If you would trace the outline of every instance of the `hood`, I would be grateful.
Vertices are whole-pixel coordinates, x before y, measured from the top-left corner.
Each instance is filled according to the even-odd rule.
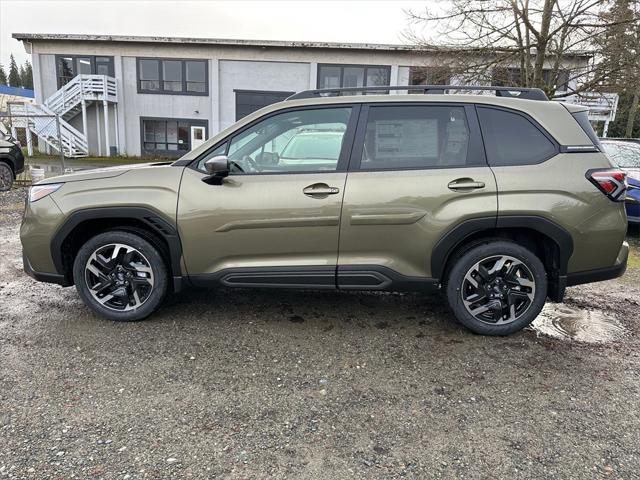
[[[15,143],[5,138],[2,138],[2,136],[0,136],[0,148],[11,148],[15,146]]]
[[[128,171],[149,168],[154,168],[171,165],[174,161],[168,161],[164,162],[149,163],[135,164],[130,164],[112,167],[84,170],[78,171],[71,173],[47,178],[35,184],[39,185],[58,183],[65,183],[88,180],[102,179],[116,177],[122,175]]]

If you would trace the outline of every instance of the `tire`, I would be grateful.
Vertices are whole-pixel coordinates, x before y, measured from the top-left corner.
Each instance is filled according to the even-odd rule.
[[[110,231],[97,235],[86,242],[79,250],[73,264],[73,277],[78,292],[85,304],[98,314],[108,319],[116,321],[136,321],[146,318],[160,306],[168,289],[168,273],[166,265],[158,249],[141,236],[126,231]]]
[[[7,191],[11,189],[14,179],[13,172],[11,168],[7,163],[0,161],[0,192]]]
[[[448,302],[457,320],[474,333],[485,335],[506,335],[519,331],[527,326],[538,316],[544,305],[547,295],[547,277],[545,269],[539,258],[526,248],[509,241],[499,240],[481,244],[462,252],[455,260],[447,280],[446,291]]]

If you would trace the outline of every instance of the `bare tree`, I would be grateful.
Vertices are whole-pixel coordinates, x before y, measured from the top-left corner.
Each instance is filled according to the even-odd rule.
[[[407,12],[413,26],[406,35],[407,41],[434,53],[447,53],[440,57],[452,72],[472,80],[510,86],[539,87],[549,96],[557,98],[592,89],[607,83],[608,79],[624,69],[625,65],[618,58],[603,57],[600,46],[594,40],[616,25],[628,25],[640,22],[640,17],[624,18],[605,16],[609,3],[603,0],[450,0],[445,3],[433,3],[421,12],[411,11]],[[579,87],[570,88],[575,78],[580,78]],[[556,91],[561,86],[566,86],[561,93]]]

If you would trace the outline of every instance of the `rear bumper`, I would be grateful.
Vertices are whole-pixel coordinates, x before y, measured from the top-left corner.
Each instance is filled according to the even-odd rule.
[[[613,266],[586,271],[570,273],[566,275],[566,286],[571,286],[614,279],[623,275],[626,270],[629,253],[629,244],[625,241],[622,245],[619,254]]]
[[[33,278],[38,281],[57,284],[63,286],[70,286],[70,284],[65,277],[66,276],[56,273],[37,272],[33,269],[28,259],[23,252],[23,265],[25,273]]]

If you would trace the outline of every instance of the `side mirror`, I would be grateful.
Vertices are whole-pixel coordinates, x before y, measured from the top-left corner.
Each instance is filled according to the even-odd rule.
[[[204,162],[205,169],[209,175],[203,179],[204,182],[213,185],[221,185],[224,178],[228,176],[230,169],[228,158],[226,155],[220,155],[207,160]]]

